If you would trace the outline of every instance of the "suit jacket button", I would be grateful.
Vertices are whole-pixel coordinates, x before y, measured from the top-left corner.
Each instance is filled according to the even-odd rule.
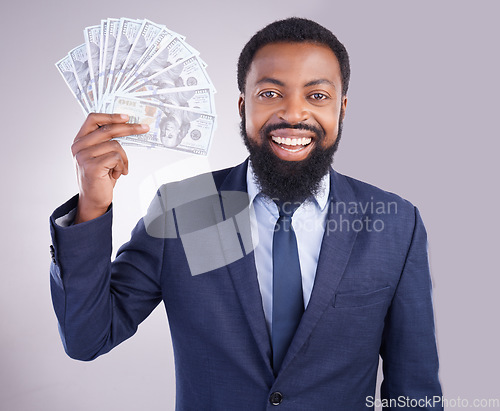
[[[55,251],[53,245],[50,245],[50,251],[51,259],[54,264],[56,264],[55,253]]]
[[[283,395],[279,392],[273,392],[270,396],[270,398],[269,399],[272,405],[278,405],[282,402],[283,398]]]

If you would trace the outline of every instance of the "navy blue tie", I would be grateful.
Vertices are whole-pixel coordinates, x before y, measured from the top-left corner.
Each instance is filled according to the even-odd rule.
[[[300,204],[278,203],[279,217],[276,223],[273,241],[273,297],[272,330],[273,365],[274,373],[277,374],[302,316],[304,309],[301,274],[296,237],[291,224],[292,215]]]

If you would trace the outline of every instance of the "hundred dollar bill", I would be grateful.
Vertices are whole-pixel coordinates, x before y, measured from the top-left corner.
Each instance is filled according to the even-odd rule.
[[[110,94],[114,92],[117,81],[120,71],[121,71],[134,42],[139,35],[143,22],[139,20],[135,20],[126,18],[122,18],[120,23],[119,30],[112,61],[110,72],[112,77],[109,86],[108,91]]]
[[[98,91],[97,93],[99,97],[98,106],[98,110],[102,103],[101,101],[103,96],[104,70],[104,65],[103,61],[105,54],[105,48],[106,40],[108,29],[108,20],[101,20],[100,28],[100,39],[99,44],[100,44],[99,48],[100,52],[99,59],[99,72],[97,81],[98,85]]]
[[[152,91],[162,89],[185,87],[209,87],[213,88],[211,81],[204,67],[202,60],[196,55],[174,65],[168,67],[146,78],[137,79],[127,90],[128,92],[145,91]]]
[[[150,128],[149,132],[141,135],[122,137],[117,140],[121,142],[128,142],[139,143],[146,147],[154,148],[158,147],[167,148],[202,155],[207,155],[216,124],[216,117],[213,115],[201,113],[177,107],[169,106],[159,103],[154,103],[150,101],[124,97],[115,97],[110,109],[114,113],[121,113],[130,115],[129,123],[137,123],[148,124]]]
[[[126,89],[131,81],[135,78],[136,74],[140,69],[144,67],[145,62],[149,61],[173,39],[174,37],[170,31],[166,27],[162,27],[162,28],[157,35],[149,45],[137,62],[135,66],[130,69],[127,74],[127,78],[123,82],[120,88],[122,90]]]
[[[105,44],[102,50],[103,55],[102,64],[99,75],[102,82],[102,95],[104,99],[104,96],[109,93],[109,86],[111,78],[111,74],[110,71],[117,37],[119,32],[120,24],[120,19],[107,18],[107,29],[105,39]]]
[[[127,94],[128,96],[171,106],[185,107],[195,111],[210,114],[215,114],[214,93],[211,88],[202,88],[198,89],[194,88],[177,88],[173,89],[161,89],[152,91],[145,91]]]
[[[110,93],[113,76],[113,64],[118,42],[120,35],[123,23],[123,19],[115,19],[107,18],[107,35],[105,41],[105,46],[103,50],[104,54],[103,60],[104,70],[103,95],[106,95]]]
[[[94,26],[86,27],[84,30],[84,35],[88,59],[89,73],[90,74],[91,88],[93,92],[94,102],[94,108],[97,109],[99,100],[97,82],[99,74],[100,43],[100,34],[101,28],[99,24]]]
[[[174,37],[167,46],[161,49],[140,67],[135,76],[135,80],[138,80],[142,78],[147,78],[159,71],[186,60],[191,57],[199,55],[199,53],[178,37]],[[134,82],[132,79],[130,83]]]
[[[87,50],[86,43],[76,47],[69,52],[69,55],[71,58],[78,83],[85,95],[90,111],[94,110],[94,104],[95,94],[92,87],[88,62]]]
[[[118,77],[115,82],[113,92],[121,89],[123,84],[127,81],[128,75],[136,66],[143,55],[162,30],[163,26],[157,24],[147,20],[144,20],[139,34],[136,38],[122,67],[118,74]]]
[[[56,66],[74,96],[86,114],[88,114],[91,110],[85,95],[82,90],[81,85],[80,85],[74,69],[74,65],[70,55],[69,54],[63,58],[56,63]]]

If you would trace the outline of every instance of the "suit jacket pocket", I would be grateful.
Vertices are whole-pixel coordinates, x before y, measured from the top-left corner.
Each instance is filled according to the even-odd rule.
[[[335,295],[333,302],[333,306],[336,308],[360,307],[372,305],[382,302],[387,301],[391,294],[391,286],[386,286],[386,287],[365,293],[360,294],[350,293],[340,293]]]

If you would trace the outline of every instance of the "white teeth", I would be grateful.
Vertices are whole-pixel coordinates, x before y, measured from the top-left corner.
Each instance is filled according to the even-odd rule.
[[[311,138],[309,137],[297,138],[284,138],[277,136],[272,136],[272,139],[275,143],[290,146],[295,146],[299,145],[303,146],[307,145],[311,142]]]
[[[290,152],[297,152],[303,149],[303,147],[302,146],[298,148],[293,149],[289,148],[286,148],[286,147],[282,145],[281,147],[280,145],[281,149],[283,149]]]

